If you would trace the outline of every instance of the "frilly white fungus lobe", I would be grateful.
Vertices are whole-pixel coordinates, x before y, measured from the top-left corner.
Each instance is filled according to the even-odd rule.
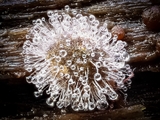
[[[42,95],[44,90],[46,90],[46,93],[51,96],[46,100],[47,104],[51,106],[56,106],[60,108],[71,106],[74,111],[85,110],[93,110],[96,108],[100,110],[105,110],[109,105],[109,101],[117,100],[119,96],[116,90],[121,90],[126,89],[126,85],[131,83],[130,79],[132,76],[132,71],[129,65],[125,63],[129,58],[129,56],[125,50],[126,42],[118,40],[116,36],[112,37],[111,33],[107,30],[107,24],[100,25],[99,21],[93,15],[85,16],[76,10],[71,10],[67,5],[62,13],[60,13],[57,11],[48,11],[47,15],[49,18],[48,23],[44,18],[33,21],[34,26],[30,30],[26,37],[27,39],[23,46],[23,52],[24,58],[25,68],[30,74],[26,79],[28,83],[32,83],[39,89],[35,92],[35,96],[37,97]]]

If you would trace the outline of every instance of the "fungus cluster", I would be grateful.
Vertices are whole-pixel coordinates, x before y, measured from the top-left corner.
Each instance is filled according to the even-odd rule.
[[[111,101],[116,101],[119,97],[118,91],[120,90],[127,91],[127,86],[131,84],[131,78],[133,74],[131,68],[126,62],[130,58],[125,48],[127,44],[125,41],[117,40],[117,36],[112,36],[110,32],[108,31],[106,23],[102,24],[96,19],[94,15],[84,15],[79,11],[74,9],[70,9],[67,5],[62,12],[54,11],[48,11],[47,15],[49,18],[48,22],[45,18],[35,20],[33,23],[33,26],[29,31],[26,37],[27,40],[25,41],[23,46],[24,64],[25,69],[31,74],[26,77],[27,82],[35,85],[37,89],[34,96],[38,97],[42,95],[44,91],[50,96],[46,101],[47,104],[51,106],[56,106],[61,109],[61,108],[70,106],[74,111],[85,110],[83,111],[93,110],[96,108],[100,110],[104,110],[107,109]]]

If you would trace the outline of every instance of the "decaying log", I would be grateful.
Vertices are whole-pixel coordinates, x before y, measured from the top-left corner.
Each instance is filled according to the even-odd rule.
[[[149,71],[156,72],[160,72],[160,31],[152,31],[147,29],[145,25],[142,21],[142,14],[144,10],[151,7],[154,0],[98,0],[100,1],[94,0],[19,0],[0,0],[0,66],[0,87],[5,86],[9,89],[7,86],[12,86],[17,85],[16,87],[26,86],[25,77],[28,73],[24,69],[24,59],[22,53],[22,47],[24,42],[26,38],[26,34],[32,25],[32,20],[44,17],[48,19],[46,14],[48,10],[54,10],[63,11],[64,5],[69,5],[73,9],[82,10],[86,14],[91,14],[95,15],[98,20],[102,23],[107,22],[109,31],[116,25],[121,26],[125,32],[125,36],[122,40],[128,42],[127,51],[130,55],[130,60],[127,62],[131,65],[135,72],[144,72]],[[17,118],[26,119],[24,118],[33,119],[51,119],[64,120],[69,119],[73,120],[90,119],[96,119],[103,120],[103,118],[108,118],[108,120],[114,120],[126,118],[127,119],[136,119],[147,120],[152,117],[150,113],[149,116],[145,117],[142,110],[146,108],[147,110],[146,105],[138,105],[145,103],[137,101],[143,97],[146,104],[147,102],[150,107],[154,100],[158,103],[153,106],[154,107],[159,104],[160,99],[156,97],[160,94],[160,87],[156,85],[155,90],[156,92],[152,91],[148,90],[147,86],[143,80],[144,83],[138,84],[139,82],[138,80],[133,86],[132,90],[130,90],[131,94],[128,99],[132,99],[127,107],[122,107],[122,108],[109,111],[105,111],[86,113],[74,113],[70,112],[65,115],[54,115],[54,112],[47,108],[47,110],[41,110],[47,107],[43,107],[45,102],[40,103],[41,108],[38,107],[38,104],[36,103],[35,107],[37,111],[40,109],[40,111],[35,114],[23,115],[18,114]],[[25,103],[21,102],[19,103],[22,104],[17,107],[26,107],[27,113],[23,110],[22,114],[27,114],[34,105],[33,106],[33,101]],[[0,100],[0,106],[6,107],[2,104],[6,104],[7,108],[10,104],[14,104],[11,102],[14,98],[11,99],[11,101],[4,102],[7,97],[4,97],[4,100]],[[11,119],[16,118],[16,113],[12,115],[7,114],[5,115],[0,115],[0,119],[7,117]],[[135,93],[143,87],[144,87],[142,94],[138,93]],[[29,96],[29,94],[22,90],[22,94]],[[150,95],[144,95],[145,90],[149,91],[145,91]],[[11,92],[4,92],[3,96]],[[33,89],[33,85],[30,92],[32,95]],[[139,97],[134,96],[133,94],[138,94]],[[137,118],[135,118],[133,114],[137,114]],[[34,99],[31,97],[27,97],[27,99]],[[22,95],[17,95],[17,97],[22,97]],[[7,82],[11,83],[9,85],[5,83]],[[13,105],[14,108],[17,104],[17,103]],[[135,79],[141,79],[136,77],[135,77]],[[17,91],[13,94],[15,96]],[[41,112],[45,112],[42,115]],[[148,83],[152,85],[149,81]],[[25,90],[27,91],[27,87]]]
[[[148,0],[137,0],[133,2],[132,0],[128,1],[129,0],[109,1],[103,1],[97,2],[93,1],[93,3],[89,1],[71,1],[69,2],[61,0],[61,1],[46,2],[41,1],[35,2],[37,1],[25,2],[26,1],[18,2],[17,1],[11,2],[2,2],[1,5],[2,6],[0,10],[2,14],[1,15],[2,22],[1,24],[3,28],[0,30],[1,34],[1,49],[0,47],[1,55],[1,61],[0,65],[3,72],[10,71],[18,71],[25,72],[23,68],[23,56],[21,55],[22,51],[22,47],[27,31],[32,24],[32,20],[38,17],[46,17],[46,13],[48,9],[62,9],[64,5],[68,4],[71,6],[76,7],[76,9],[81,9],[88,14],[92,14],[96,15],[99,20],[103,23],[104,22],[108,23],[108,28],[111,29],[115,25],[120,25],[125,31],[125,36],[124,41],[127,41],[128,45],[127,49],[131,57],[129,63],[137,63],[147,61],[151,61],[159,58],[159,44],[156,42],[159,41],[159,32],[155,32],[147,30],[145,26],[141,20],[141,15],[144,9],[149,7],[153,4]],[[22,11],[17,11],[17,9],[21,9],[25,4],[26,9],[20,10]],[[82,7],[78,4],[86,4],[86,6]],[[18,56],[12,61],[13,55]],[[77,3],[77,6],[73,6],[73,3]],[[5,8],[10,8],[7,12]],[[10,45],[7,43],[11,41],[15,41],[10,43]],[[50,5],[55,7],[47,7]],[[159,68],[155,68],[157,72]],[[58,5],[62,5],[61,7]]]

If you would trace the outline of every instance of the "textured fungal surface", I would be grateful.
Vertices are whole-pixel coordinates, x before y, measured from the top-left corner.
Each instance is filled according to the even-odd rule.
[[[46,20],[44,18],[33,21],[34,25],[29,31],[28,35],[26,36],[27,40],[25,42],[23,46],[23,53],[24,57],[25,69],[31,74],[26,78],[28,83],[32,83],[39,89],[35,92],[35,96],[38,97],[42,95],[44,91],[50,96],[46,101],[47,104],[51,106],[56,106],[60,108],[71,106],[74,111],[85,110],[85,111],[92,110],[96,109],[103,110],[107,109],[112,101],[118,100],[119,96],[119,91],[126,91],[128,86],[132,83],[130,79],[133,75],[132,71],[130,67],[126,62],[129,58],[129,56],[125,50],[126,42],[117,39],[117,35],[112,37],[111,33],[107,30],[107,24],[102,24],[96,19],[94,15],[83,15],[80,11],[73,9],[72,10],[66,5],[65,8],[62,12],[54,11],[48,11],[47,14],[50,19]]]

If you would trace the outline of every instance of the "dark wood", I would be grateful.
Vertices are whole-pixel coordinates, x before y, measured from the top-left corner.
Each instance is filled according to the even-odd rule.
[[[0,0],[0,96],[0,119],[32,119],[38,120],[41,119],[49,119],[64,120],[68,119],[75,120],[93,119],[98,120],[131,120],[149,120],[147,119],[159,120],[160,116],[160,87],[159,83],[160,75],[160,43],[159,45],[160,37],[160,31],[154,31],[148,30],[144,24],[143,24],[141,15],[146,8],[153,6],[152,1],[155,5],[160,3],[153,0],[83,0],[36,0]],[[132,79],[133,83],[131,87],[128,91],[127,104],[110,110],[103,111],[81,112],[74,112],[68,108],[63,111],[56,108],[51,108],[46,105],[45,101],[47,96],[44,96],[36,99],[33,95],[35,89],[34,86],[26,83],[25,78],[28,73],[24,69],[23,65],[22,47],[25,40],[25,35],[27,34],[27,30],[32,26],[32,20],[43,17],[47,17],[47,10],[57,10],[61,11],[65,5],[69,5],[72,8],[82,10],[86,14],[94,14],[101,23],[108,22],[108,29],[111,30],[115,25],[119,25],[125,30],[125,36],[123,40],[128,43],[127,50],[130,55],[130,60],[128,62],[134,70],[136,76]]]

